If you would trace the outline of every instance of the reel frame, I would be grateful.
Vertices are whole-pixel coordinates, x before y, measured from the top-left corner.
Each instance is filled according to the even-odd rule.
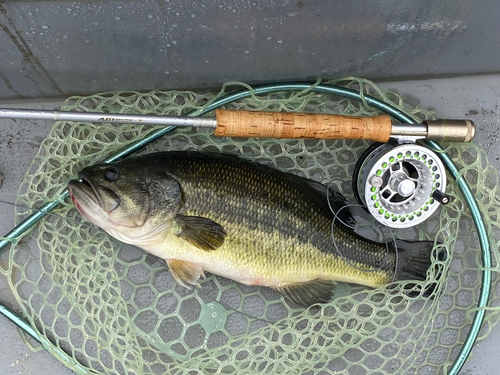
[[[449,199],[445,194],[446,182],[446,171],[444,165],[436,154],[427,148],[414,143],[407,143],[399,144],[391,142],[373,144],[362,155],[356,165],[353,175],[353,192],[359,203],[365,206],[373,218],[384,225],[393,228],[407,228],[415,226],[427,220],[438,208],[442,204],[448,203]]]

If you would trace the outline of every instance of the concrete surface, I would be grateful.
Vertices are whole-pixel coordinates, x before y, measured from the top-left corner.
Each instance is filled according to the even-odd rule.
[[[491,76],[470,76],[463,78],[437,79],[430,80],[386,82],[379,85],[384,88],[392,89],[411,99],[419,102],[422,107],[438,109],[443,115],[460,118],[466,117],[474,120],[477,126],[477,133],[475,142],[487,152],[491,162],[500,167],[500,148],[496,146],[498,142],[500,119],[500,110],[497,105],[500,94],[500,75]],[[4,177],[3,185],[0,190],[0,199],[13,203],[19,185],[27,168],[37,151],[38,145],[50,128],[50,123],[41,121],[7,120],[0,120],[0,172]],[[44,351],[33,353],[25,345],[14,326],[0,315],[0,375],[50,374],[57,375],[65,375],[73,373]],[[464,367],[461,374],[468,375],[478,374],[487,375],[497,374],[500,359],[497,353],[500,342],[500,326],[494,328],[492,334],[484,341],[476,345],[472,359]],[[4,107],[55,109],[62,103],[57,101],[31,102],[0,103]],[[13,206],[0,204],[0,232],[5,233],[13,227]],[[0,299],[16,310],[19,310],[4,277],[0,277]],[[6,258],[2,255],[0,262]]]
[[[14,202],[20,184],[30,164],[37,152],[40,143],[49,132],[51,124],[43,121],[11,120],[0,120],[0,173],[4,176],[3,185],[0,189],[0,201]],[[29,349],[21,338],[16,327],[0,314],[0,375],[7,375],[51,374],[58,375],[75,374],[64,365],[47,352],[43,351],[34,352]],[[0,236],[5,234],[14,226],[14,206],[0,202]],[[63,101],[42,101],[21,102],[23,103],[1,102],[2,107],[49,109],[47,110],[59,108]],[[19,307],[16,302],[5,277],[0,276],[0,300],[15,311],[20,312]],[[4,265],[8,250],[0,256],[0,264]],[[36,342],[32,343],[37,346]]]
[[[224,81],[239,80],[249,83],[312,79],[355,75],[376,79],[392,79],[445,76],[485,73],[499,73],[500,33],[495,32],[500,10],[500,2],[493,0],[426,0],[340,1],[318,0],[280,0],[258,1],[224,0],[202,2],[195,0],[144,0],[40,1],[3,1],[0,5],[0,44],[2,48],[0,59],[0,97],[34,97],[91,93],[114,90],[166,88],[219,87]]]

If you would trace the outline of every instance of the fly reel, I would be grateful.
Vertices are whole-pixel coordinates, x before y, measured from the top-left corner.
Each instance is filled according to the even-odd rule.
[[[376,144],[366,150],[356,165],[353,182],[353,189],[358,202],[364,205],[376,220],[386,226],[396,228],[405,228],[417,225],[428,219],[437,209],[440,204],[447,204],[450,198],[445,194],[446,180],[446,170],[439,158],[435,153],[424,147],[413,143],[396,145],[392,143]]]

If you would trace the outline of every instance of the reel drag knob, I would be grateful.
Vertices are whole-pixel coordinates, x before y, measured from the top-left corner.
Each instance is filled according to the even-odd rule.
[[[358,162],[355,171],[353,186],[356,197],[361,204],[365,205],[372,216],[381,223],[387,226],[395,228],[403,228],[415,226],[429,218],[441,204],[449,203],[449,198],[444,192],[446,185],[446,175],[444,166],[436,154],[422,146],[414,144],[406,144],[394,146],[393,144],[381,144],[368,149]]]
[[[432,194],[432,197],[436,200],[443,205],[447,205],[450,201],[450,200],[449,196],[444,193],[444,192],[439,190],[435,190]]]

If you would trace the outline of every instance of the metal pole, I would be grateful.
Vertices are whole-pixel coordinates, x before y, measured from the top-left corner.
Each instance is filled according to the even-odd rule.
[[[391,136],[397,136],[420,137],[426,137],[428,132],[427,126],[419,124],[392,124]]]

